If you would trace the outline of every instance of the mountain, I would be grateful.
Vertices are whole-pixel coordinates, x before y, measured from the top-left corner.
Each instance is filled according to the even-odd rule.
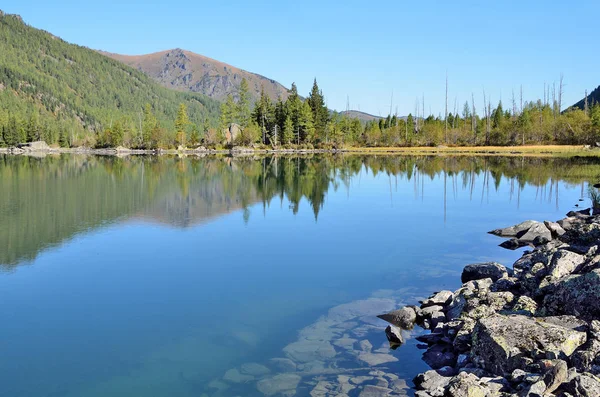
[[[188,91],[202,94],[223,102],[229,94],[237,96],[242,79],[246,79],[249,85],[251,95],[254,100],[259,98],[262,86],[270,99],[275,100],[279,97],[286,99],[288,95],[288,89],[276,81],[238,68],[192,52],[179,49],[174,49],[151,54],[132,56],[101,52],[103,54],[137,69],[145,73],[165,87],[181,91]]]
[[[47,32],[28,26],[18,16],[0,13],[0,130],[11,123],[19,123],[15,129],[22,131],[29,120],[34,119],[42,127],[54,130],[54,140],[49,135],[50,143],[56,143],[56,131],[64,131],[71,136],[92,136],[94,132],[110,125],[117,120],[128,120],[131,129],[139,125],[139,118],[144,104],[150,103],[154,114],[164,128],[172,128],[180,103],[186,104],[191,122],[202,123],[205,119],[217,121],[220,103],[201,94],[180,92],[164,88],[143,73],[122,63],[87,48],[71,44]]]
[[[596,104],[600,104],[600,86],[599,86],[589,94],[588,95],[587,102],[588,100],[588,105],[590,108],[594,105]],[[583,110],[585,106],[585,97],[578,102],[571,106],[574,108],[578,108]]]
[[[365,122],[382,119],[382,117],[359,111],[353,110],[347,110],[349,111],[344,111],[340,112],[341,115],[345,115],[349,117],[350,118],[356,118],[360,120],[361,122]]]

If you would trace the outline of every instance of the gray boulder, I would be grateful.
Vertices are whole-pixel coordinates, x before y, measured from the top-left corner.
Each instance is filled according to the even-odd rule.
[[[409,307],[405,307],[386,314],[378,315],[377,317],[391,324],[406,330],[412,329],[417,319],[417,313],[413,308]]]
[[[421,306],[423,308],[438,305],[445,306],[451,302],[453,297],[453,292],[445,290],[439,292],[435,294],[431,297],[423,302]]]
[[[563,314],[574,315],[589,321],[600,318],[600,269],[596,269],[586,274],[568,276],[555,283],[553,293],[545,296],[543,303],[543,310],[546,315],[561,315]]]
[[[463,271],[461,278],[463,284],[471,281],[484,279],[489,278],[493,280],[491,281],[496,281],[501,278],[508,277],[509,274],[507,269],[502,265],[498,263],[494,262],[487,262],[485,263],[471,264],[466,266]]]
[[[391,346],[395,348],[404,343],[404,340],[402,336],[401,331],[400,329],[392,325],[387,325],[389,326],[385,329],[385,333],[388,340]]]
[[[552,352],[559,356],[570,356],[577,348],[585,343],[587,339],[587,333],[574,329],[574,324],[581,327],[582,323],[573,318],[565,319],[547,318],[532,318],[520,315],[504,315],[496,314],[478,321],[473,333],[473,344],[471,352],[474,363],[494,374],[500,376],[512,373],[514,370],[525,366],[529,359],[537,358],[538,352]]]
[[[591,374],[582,374],[574,377],[568,384],[565,388],[567,392],[568,392],[575,396],[584,397],[596,397],[600,396],[600,379],[595,376]]]
[[[490,395],[491,391],[478,377],[473,374],[461,372],[458,376],[454,377],[449,384],[445,396],[450,397],[485,397]]]
[[[585,260],[585,256],[563,249],[558,251],[554,254],[548,267],[548,272],[551,277],[555,279],[559,279],[572,273],[576,270],[578,266],[582,264]]]
[[[538,238],[542,238],[549,242],[552,238],[552,235],[549,229],[542,223],[537,223],[531,227],[526,233],[518,239],[524,242],[534,242]]]
[[[522,234],[527,231],[533,226],[541,223],[533,220],[529,220],[519,224],[505,228],[500,229],[496,229],[487,233],[493,234],[497,236],[504,237],[518,237],[518,235]]]
[[[418,390],[423,390],[433,397],[440,397],[444,396],[444,391],[447,386],[452,378],[443,376],[439,374],[435,370],[431,370],[424,373],[419,374],[413,381],[415,385]]]
[[[560,224],[556,222],[546,221],[545,220],[544,224],[550,231],[553,236],[555,237],[559,237],[566,233],[566,231],[562,228]]]

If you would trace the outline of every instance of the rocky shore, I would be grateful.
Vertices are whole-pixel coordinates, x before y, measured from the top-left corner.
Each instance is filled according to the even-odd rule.
[[[90,148],[86,147],[64,148],[51,147],[42,141],[19,145],[18,147],[0,148],[0,154],[23,155],[30,155],[37,156],[49,154],[58,154],[67,153],[78,154],[111,155],[123,156],[130,155],[181,155],[200,156],[220,154],[224,155],[239,156],[261,154],[306,154],[329,153],[338,153],[345,152],[345,149],[304,149],[274,148],[248,147],[236,146],[224,149],[212,149],[201,146],[196,148],[191,148],[181,147],[177,149],[157,149],[153,150],[135,149],[131,149],[123,147],[111,148]]]
[[[467,265],[462,272],[462,287],[456,291],[442,291],[421,302],[421,306],[410,306],[379,316],[390,324],[385,332],[392,347],[397,347],[403,343],[401,329],[408,330],[415,324],[431,331],[417,338],[425,352],[422,358],[432,369],[414,378],[417,397],[549,397],[600,397],[600,256],[600,216],[591,216],[589,210],[570,213],[559,222],[543,222],[529,221],[490,233],[511,239],[501,245],[508,248],[531,246],[510,268],[494,262]]]

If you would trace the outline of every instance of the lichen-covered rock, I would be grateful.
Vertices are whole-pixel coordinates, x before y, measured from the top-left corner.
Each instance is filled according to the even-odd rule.
[[[415,385],[418,390],[424,390],[433,397],[440,397],[444,396],[444,391],[446,387],[449,383],[452,378],[442,376],[434,370],[431,370],[424,373],[417,375],[413,381]]]
[[[544,223],[547,228],[549,229],[552,234],[553,237],[559,237],[566,233],[566,231],[562,228],[560,224],[556,222],[546,221]]]
[[[490,389],[476,376],[472,374],[462,372],[452,379],[449,384],[445,395],[449,397],[486,397],[490,395]]]
[[[555,279],[559,279],[568,275],[574,272],[580,264],[581,265],[585,260],[585,256],[566,250],[559,250],[554,254],[550,263],[548,267],[548,273],[551,277]]]
[[[579,275],[572,275],[564,278],[555,283],[553,293],[545,296],[543,302],[543,310],[546,315],[560,315],[565,314],[574,315],[589,321],[600,318],[600,277],[600,269],[596,269],[587,274]]]
[[[464,269],[461,277],[462,283],[466,283],[470,281],[479,280],[483,279],[490,278],[493,282],[499,279],[504,277],[508,277],[508,270],[502,265],[498,263],[494,262],[488,262],[486,263],[480,263],[467,265]]]
[[[514,370],[525,366],[527,358],[533,358],[537,351],[551,352],[568,357],[580,346],[586,342],[587,336],[586,332],[579,331],[560,324],[565,322],[553,319],[532,318],[520,315],[496,315],[480,319],[474,330],[473,337],[472,358],[474,363],[492,373],[501,376],[512,373]]]
[[[552,235],[549,229],[542,223],[537,223],[531,227],[526,233],[519,237],[519,240],[526,242],[534,242],[534,240],[541,238],[545,239],[546,242],[552,240]]]
[[[385,331],[386,336],[389,342],[392,347],[397,347],[405,342],[404,341],[400,329],[392,325],[388,325]]]
[[[510,292],[491,292],[487,294],[487,300],[488,304],[493,310],[498,311],[502,310],[514,300],[514,295]]]
[[[596,397],[600,396],[600,379],[592,374],[582,374],[578,375],[571,380],[565,388],[567,392],[579,397]]]

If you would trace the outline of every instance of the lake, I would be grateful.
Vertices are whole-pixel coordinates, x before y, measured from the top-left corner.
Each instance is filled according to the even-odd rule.
[[[244,158],[110,157],[66,155],[43,158],[0,156],[0,309],[3,321],[0,330],[0,397],[285,396],[364,395],[378,387],[388,388],[391,395],[411,395],[411,379],[426,368],[414,337],[419,331],[407,335],[407,344],[390,351],[384,332],[386,324],[375,316],[421,299],[438,290],[459,288],[462,267],[470,263],[494,260],[510,266],[522,253],[497,247],[501,240],[485,232],[527,220],[557,220],[577,205],[588,207],[587,186],[600,176],[600,159],[586,158],[341,156],[267,157]]]

